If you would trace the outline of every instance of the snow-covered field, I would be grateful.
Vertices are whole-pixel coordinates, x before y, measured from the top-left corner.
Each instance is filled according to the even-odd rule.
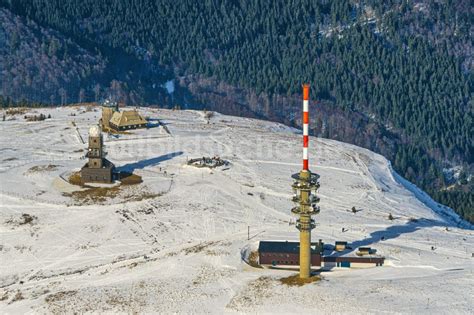
[[[368,269],[336,269],[320,274],[324,280],[300,287],[288,287],[278,280],[296,272],[252,268],[242,260],[243,251],[256,247],[259,240],[281,239],[298,240],[291,213],[291,174],[300,171],[301,137],[296,130],[274,123],[215,114],[208,125],[203,112],[141,109],[143,115],[162,120],[170,134],[162,126],[105,139],[109,158],[116,166],[133,171],[145,180],[142,184],[128,187],[119,195],[96,202],[72,198],[70,193],[78,189],[63,180],[83,165],[88,128],[98,120],[101,111],[86,111],[78,106],[58,109],[37,109],[38,113],[51,114],[52,118],[42,122],[26,122],[21,114],[14,120],[0,121],[0,263],[0,313],[82,313],[86,312],[161,313],[357,313],[429,313],[444,314],[473,313],[474,290],[473,265],[474,240],[472,226],[461,222],[452,211],[436,204],[423,193],[394,173],[386,159],[368,150],[331,140],[311,138],[310,147],[310,168],[321,175],[321,213],[315,217],[318,224],[312,235],[314,241],[321,239],[328,244],[342,239],[356,246],[371,246],[387,258],[385,266]],[[213,170],[195,168],[186,165],[187,158],[218,155],[231,162],[231,167]],[[349,210],[354,206],[360,210],[355,214]],[[395,220],[387,220],[390,212]],[[248,225],[251,239],[247,240]]]

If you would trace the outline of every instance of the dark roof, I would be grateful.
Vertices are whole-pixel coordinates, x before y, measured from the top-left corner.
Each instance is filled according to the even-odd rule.
[[[338,245],[347,245],[348,242],[346,241],[336,241],[335,244]]]
[[[299,253],[299,247],[300,243],[298,242],[280,241],[260,241],[258,251],[261,252],[268,252],[291,253]],[[312,253],[318,253],[317,249],[316,248],[318,244],[317,242],[310,245],[312,245],[311,249]]]
[[[383,257],[374,256],[368,257],[345,256],[344,256],[323,256],[323,261],[326,262],[342,262],[363,263],[384,263],[385,258]]]

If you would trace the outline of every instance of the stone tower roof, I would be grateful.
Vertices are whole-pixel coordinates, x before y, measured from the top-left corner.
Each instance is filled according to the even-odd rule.
[[[89,130],[89,136],[94,137],[99,137],[101,133],[99,126],[95,126],[97,125],[90,127]]]

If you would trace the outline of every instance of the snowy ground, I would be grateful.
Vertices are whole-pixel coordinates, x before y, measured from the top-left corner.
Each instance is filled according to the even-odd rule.
[[[77,107],[59,109],[40,109],[36,112],[51,114],[52,119],[41,122],[26,122],[20,114],[17,119],[0,123],[0,262],[0,308],[2,313],[142,312],[219,313],[227,312],[290,313],[473,313],[474,288],[473,267],[474,238],[472,226],[460,222],[451,210],[437,205],[422,192],[393,173],[386,159],[365,149],[326,139],[310,139],[311,170],[321,175],[321,214],[315,217],[318,225],[312,234],[313,241],[320,239],[327,243],[345,239],[356,246],[372,246],[387,258],[385,266],[368,269],[336,269],[322,273],[323,281],[299,287],[287,287],[278,280],[295,272],[254,269],[241,260],[242,252],[249,247],[255,247],[259,240],[279,239],[298,240],[291,214],[291,175],[300,170],[301,138],[297,131],[279,124],[216,114],[208,125],[203,112],[141,109],[145,116],[161,119],[171,134],[162,127],[135,131],[131,134],[105,138],[110,160],[118,167],[131,170],[143,177],[144,182],[115,197],[96,204],[73,199],[67,194],[77,189],[64,181],[70,173],[83,165],[88,128],[98,120],[100,112]],[[198,169],[186,165],[187,158],[218,155],[232,162],[228,169]],[[135,201],[131,198],[144,192],[156,197]],[[353,205],[360,211],[355,214],[349,211]],[[247,240],[247,226],[250,226],[251,240]],[[389,212],[396,218],[388,221]]]

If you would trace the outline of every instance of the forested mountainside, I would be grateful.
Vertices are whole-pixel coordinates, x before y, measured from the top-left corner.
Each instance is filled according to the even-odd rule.
[[[167,102],[168,95],[165,88],[160,84],[166,77],[157,64],[152,59],[142,60],[117,50],[109,50],[79,45],[75,40],[51,28],[41,26],[33,20],[22,18],[6,9],[0,7],[0,40],[5,45],[0,45],[2,96],[17,100],[25,100],[36,101],[48,104],[65,104],[73,102],[98,101],[111,95],[130,103],[143,102],[144,98],[151,102],[158,103]],[[143,86],[151,86],[156,85],[151,91],[147,91]]]
[[[228,113],[276,120],[299,126],[299,96],[301,82],[312,83],[312,99],[319,100],[312,113],[315,119],[313,134],[357,144],[381,153],[391,160],[397,171],[427,191],[437,200],[453,208],[468,220],[474,223],[473,164],[473,63],[472,24],[473,8],[469,0],[449,1],[372,0],[334,1],[257,1],[160,1],[142,0],[100,1],[2,0],[2,35],[7,43],[2,50],[2,95],[17,100],[24,98],[34,101],[61,103],[64,93],[68,94],[67,102],[90,101],[112,94],[123,102],[204,107]],[[55,79],[58,94],[54,96],[35,92],[42,83],[33,80],[31,91],[23,87],[29,75],[34,78],[45,71]],[[56,71],[40,69],[38,61],[30,68],[22,64],[22,56],[29,51]],[[177,89],[165,89],[165,82],[173,78]],[[37,39],[37,44],[29,42],[26,48],[22,35]],[[12,24],[9,14],[24,28]]]

